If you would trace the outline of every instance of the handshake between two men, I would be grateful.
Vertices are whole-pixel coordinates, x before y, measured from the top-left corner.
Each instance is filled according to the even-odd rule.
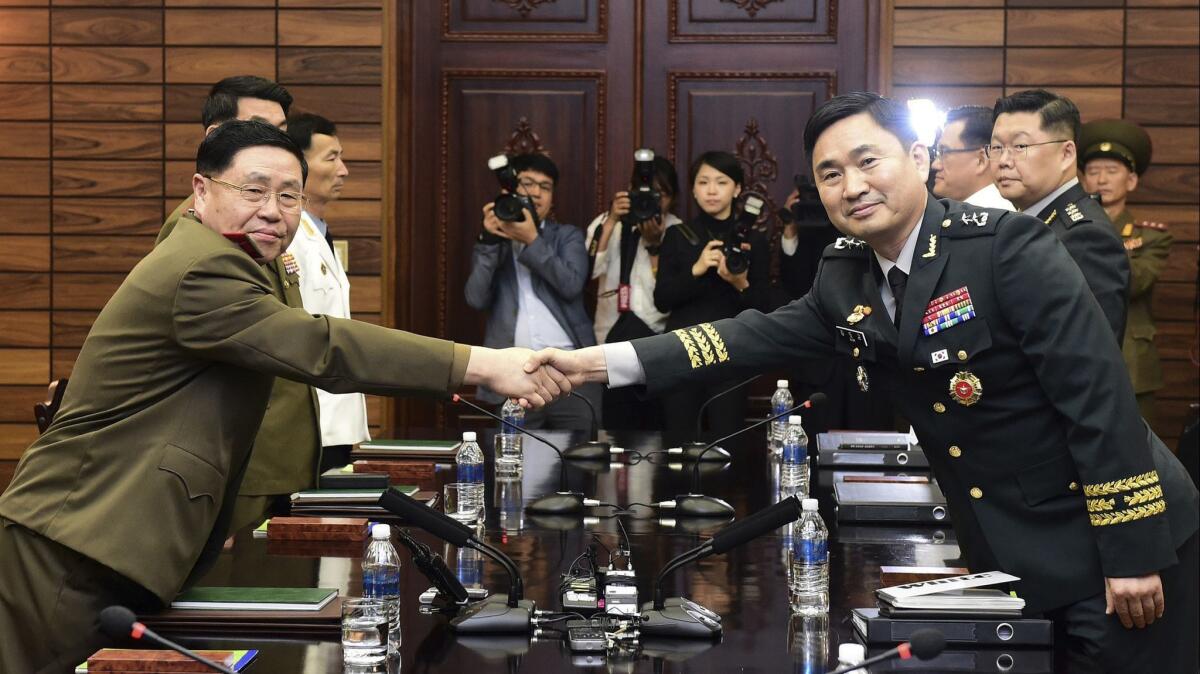
[[[472,347],[463,383],[470,385],[483,385],[500,394],[518,400],[524,407],[539,408],[567,395],[574,388],[587,382],[608,382],[604,352],[601,347],[591,347],[570,351],[550,348],[535,352],[529,349],[516,347],[503,349]]]

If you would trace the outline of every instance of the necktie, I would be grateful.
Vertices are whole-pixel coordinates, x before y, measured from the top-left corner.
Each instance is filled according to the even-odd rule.
[[[908,274],[900,270],[898,266],[894,266],[887,272],[887,279],[895,300],[894,325],[899,329],[901,317],[901,313]]]

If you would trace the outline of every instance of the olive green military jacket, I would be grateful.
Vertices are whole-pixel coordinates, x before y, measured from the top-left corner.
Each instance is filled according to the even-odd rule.
[[[444,394],[462,384],[470,347],[354,321],[314,315],[285,305],[274,296],[267,273],[236,246],[190,217],[183,217],[173,233],[136,265],[97,317],[79,355],[67,394],[50,428],[25,452],[8,489],[0,498],[0,515],[117,571],[168,602],[220,549],[238,489],[277,375],[336,392],[356,391],[381,395]]]
[[[313,388],[301,382],[278,378],[273,385],[267,411],[255,441],[250,462],[240,490],[241,495],[255,496],[287,494],[314,487],[317,482],[321,453],[318,400]],[[297,274],[288,274],[281,255],[272,262],[262,265],[270,280],[273,293],[290,307],[299,308],[303,306]],[[193,197],[187,197],[166,220],[156,241],[156,245],[162,242],[174,229],[178,221],[193,205]]]
[[[1140,394],[1158,390],[1164,386],[1160,360],[1155,343],[1156,328],[1152,314],[1152,300],[1154,287],[1167,262],[1173,238],[1169,232],[1146,224],[1135,223],[1132,215],[1127,210],[1121,212],[1113,222],[1117,235],[1121,237],[1130,259],[1131,279],[1127,326],[1122,346],[1123,355],[1136,393]]]

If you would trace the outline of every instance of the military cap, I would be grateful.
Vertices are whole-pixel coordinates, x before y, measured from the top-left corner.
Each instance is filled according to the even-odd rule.
[[[1109,158],[1121,160],[1128,165],[1130,169],[1141,175],[1149,166],[1152,153],[1152,143],[1147,133],[1136,124],[1121,119],[1104,119],[1090,122],[1081,126],[1078,145],[1081,150],[1079,154],[1079,163],[1082,168],[1089,160],[1097,158]]]

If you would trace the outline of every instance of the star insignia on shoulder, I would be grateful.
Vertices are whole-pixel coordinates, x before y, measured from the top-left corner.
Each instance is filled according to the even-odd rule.
[[[1085,217],[1074,203],[1068,203],[1065,208],[1065,212],[1068,218],[1073,222],[1078,222],[1084,219]]]
[[[867,247],[866,241],[853,237],[839,237],[834,244],[834,248],[839,250],[852,249],[863,249]]]
[[[977,227],[982,227],[986,226],[988,218],[988,213],[985,211],[979,211],[977,212],[967,213],[965,212],[961,214],[961,220],[964,225],[973,225]]]
[[[1165,223],[1146,221],[1141,221],[1137,226],[1141,228],[1152,229],[1159,231],[1167,231],[1168,225]]]

